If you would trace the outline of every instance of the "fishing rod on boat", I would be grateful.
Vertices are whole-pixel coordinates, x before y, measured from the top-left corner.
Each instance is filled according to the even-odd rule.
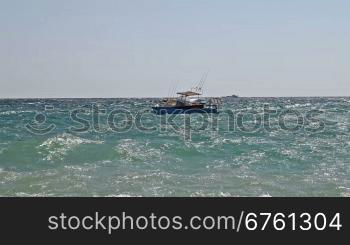
[[[168,98],[169,99],[171,95],[172,91],[171,87],[171,83],[168,89],[167,99]]]
[[[193,87],[193,91],[198,93],[202,93],[204,84],[207,78],[209,72],[205,72],[207,73],[204,73],[201,79],[198,83],[197,86]]]
[[[178,85],[179,81],[177,80],[173,88],[173,90],[171,96],[171,97],[175,97],[176,92]]]

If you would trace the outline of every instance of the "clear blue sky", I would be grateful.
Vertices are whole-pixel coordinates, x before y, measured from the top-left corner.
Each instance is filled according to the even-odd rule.
[[[205,89],[206,94],[212,96],[238,94],[242,96],[341,96],[350,95],[350,0],[228,0],[206,1],[182,0],[134,1],[102,0],[98,1],[82,0],[33,0],[29,1],[9,0],[0,0],[0,97],[130,97],[167,96],[169,89],[179,80],[178,89],[184,89],[192,86],[206,71],[210,70]]]

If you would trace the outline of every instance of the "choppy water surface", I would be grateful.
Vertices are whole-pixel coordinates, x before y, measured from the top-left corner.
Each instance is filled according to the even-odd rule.
[[[110,112],[117,109],[129,110],[133,118],[139,112],[149,108],[155,102],[150,99],[102,99],[0,100],[0,196],[7,196],[350,196],[350,98],[241,98],[239,99],[225,99],[222,110],[232,110],[236,113],[245,113],[244,122],[248,128],[255,124],[252,112],[261,115],[265,104],[277,110],[277,114],[288,109],[296,111],[304,117],[311,109],[324,112],[316,118],[324,123],[324,130],[305,130],[317,122],[305,121],[299,130],[284,130],[280,128],[269,130],[262,128],[245,132],[235,126],[227,127],[228,120],[223,113],[204,120],[208,124],[203,124],[203,116],[191,115],[191,137],[186,137],[181,122],[186,117],[181,115],[173,120],[180,125],[178,130],[167,129],[163,123],[164,117],[146,113],[141,119],[143,126],[149,129],[154,125],[156,130],[139,130],[134,126],[124,132],[116,132],[110,129],[107,118]],[[85,108],[85,113],[76,114],[90,125],[88,131],[77,132],[71,129],[81,128],[85,125],[74,121],[70,117],[71,110]],[[51,132],[39,134],[27,131],[25,125],[41,130],[52,124],[56,126]],[[296,116],[285,117],[286,124],[291,128],[296,125]],[[90,113],[94,106],[105,111],[98,118]],[[116,126],[126,124],[126,118],[115,116]],[[278,125],[279,120],[278,116],[271,116],[271,127]]]

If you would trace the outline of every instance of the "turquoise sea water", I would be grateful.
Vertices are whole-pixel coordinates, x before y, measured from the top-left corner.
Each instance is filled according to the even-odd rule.
[[[225,99],[219,115],[211,115],[207,119],[199,114],[190,116],[190,130],[185,123],[187,116],[182,115],[170,120],[176,125],[172,127],[167,121],[170,117],[151,114],[147,110],[157,101],[153,99],[46,99],[0,100],[0,196],[7,196],[350,196],[350,98],[241,98],[237,99]],[[269,128],[262,127],[258,120],[254,120],[254,116],[263,116],[264,105],[277,111],[269,119]],[[69,117],[75,109],[86,110],[75,114],[79,119]],[[281,126],[281,115],[287,111],[282,121],[287,129]],[[115,111],[113,124],[110,124],[111,114]],[[234,113],[234,117],[227,117],[228,110]],[[310,111],[319,112],[317,116],[311,116]],[[89,127],[85,130],[77,130],[85,126]],[[242,126],[237,118],[241,118],[244,128]],[[297,117],[302,120],[297,125]],[[98,107],[100,114],[95,113]]]

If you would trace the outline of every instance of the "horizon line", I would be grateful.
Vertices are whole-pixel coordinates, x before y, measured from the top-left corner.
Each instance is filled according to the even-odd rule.
[[[13,99],[13,100],[36,99],[155,99],[173,97],[177,97],[175,96],[170,96],[156,97],[152,96],[150,97],[8,97],[0,98],[0,100]],[[294,96],[243,96],[233,97],[236,98],[287,98],[345,98],[350,97],[350,95],[338,96],[340,95],[331,95],[323,96],[325,95],[319,96],[298,96],[292,95]],[[228,95],[224,96],[202,96],[205,98],[218,98],[232,97],[231,95]]]

